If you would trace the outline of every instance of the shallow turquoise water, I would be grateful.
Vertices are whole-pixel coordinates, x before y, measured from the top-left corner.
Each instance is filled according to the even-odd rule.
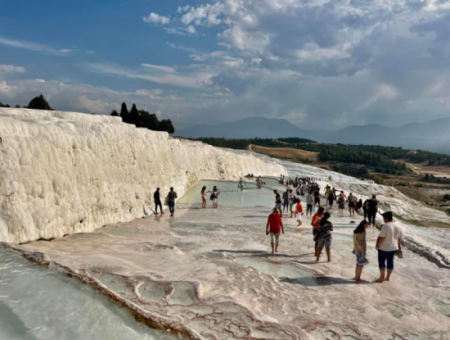
[[[127,311],[115,305],[89,287],[54,270],[36,265],[23,258],[18,254],[12,251],[0,248],[0,340],[91,340],[104,339],[113,340],[134,339],[138,340],[175,339],[164,335],[159,331],[153,330],[135,321]]]
[[[219,206],[234,207],[254,207],[261,206],[269,208],[275,206],[275,196],[271,190],[265,188],[257,189],[255,184],[248,182],[243,191],[238,190],[238,182],[200,181],[197,185],[190,189],[184,196],[180,198],[179,203],[196,204],[201,205],[201,190],[203,186],[207,186],[207,191],[212,191],[213,187],[216,186],[220,189]],[[208,207],[212,205],[210,198],[211,192],[206,195]]]

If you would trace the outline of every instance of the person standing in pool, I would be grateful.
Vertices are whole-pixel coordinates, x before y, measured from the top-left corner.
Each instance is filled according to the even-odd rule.
[[[306,196],[306,206],[307,210],[306,212],[306,216],[312,216],[313,204],[313,196],[308,192]]]
[[[354,217],[355,211],[356,198],[354,197],[352,193],[350,193],[348,199],[347,199],[349,210],[350,217]]]
[[[246,186],[246,184],[242,178],[241,177],[238,183],[238,188],[242,191],[243,191],[244,185],[245,184]]]
[[[312,217],[311,224],[313,229],[312,231],[313,237],[316,237],[317,232],[318,234],[319,227],[319,223],[322,218],[322,217],[324,214],[324,208],[322,207],[320,207],[317,213]],[[318,241],[315,241],[315,256],[317,257],[319,253],[318,248]]]
[[[282,218],[282,204],[281,197],[277,190],[274,190],[275,198],[276,196],[275,208],[279,210],[280,215]]]
[[[174,217],[175,207],[175,202],[177,198],[177,194],[174,190],[173,187],[171,187],[167,197],[168,198],[168,202],[169,210],[171,214],[171,217]]]
[[[380,283],[389,280],[394,269],[394,262],[395,254],[401,250],[401,245],[403,237],[402,229],[393,221],[393,213],[389,211],[382,214],[384,222],[381,228],[375,248],[377,249],[380,274],[380,278],[374,282]],[[386,267],[387,269],[387,276],[386,273]]]
[[[213,202],[213,209],[217,209],[218,207],[218,200],[220,193],[219,189],[215,186],[213,187],[213,191],[211,197],[211,198]]]
[[[272,254],[277,253],[278,253],[278,249],[280,232],[284,233],[284,229],[281,216],[278,212],[278,208],[273,208],[273,211],[271,215],[269,215],[266,227],[266,235],[270,234],[271,240],[271,242]]]
[[[363,220],[354,231],[353,237],[354,245],[353,254],[357,255],[356,256],[356,263],[355,276],[354,280],[357,282],[361,281],[361,277],[364,265],[362,261],[367,258],[367,249],[366,234],[366,230],[369,225],[367,221]],[[366,262],[367,264],[367,259]]]
[[[262,181],[260,176],[259,176],[256,181],[256,183],[257,189],[261,189],[262,185]]]
[[[282,199],[283,197],[283,212],[287,212],[289,208],[289,190],[287,187],[286,190],[283,194]]]
[[[331,245],[332,237],[331,233],[334,229],[332,224],[329,220],[330,216],[331,216],[329,212],[325,212],[322,218],[319,223],[318,236],[319,234],[318,247],[318,252],[316,262],[318,262],[320,258],[321,253],[324,247],[326,248],[327,260],[331,263]]]
[[[204,210],[207,206],[206,193],[206,186],[203,186],[202,190],[201,191],[202,203],[202,207]]]
[[[158,187],[154,193],[153,197],[155,205],[155,215],[158,215],[158,207],[160,207],[160,210],[161,214],[164,214],[160,197],[160,188]]]
[[[314,192],[314,208],[317,204],[318,206],[319,209],[320,207],[320,192],[319,190],[321,189],[316,188]]]
[[[375,220],[376,214],[378,210],[378,202],[375,195],[373,195],[371,200],[368,201],[367,206],[368,215],[369,223],[372,227],[375,227]]]
[[[294,208],[294,204],[295,196],[292,189],[289,189],[289,193],[288,198],[289,202],[289,206],[290,214],[291,212],[290,218],[293,218],[294,212],[295,214]]]

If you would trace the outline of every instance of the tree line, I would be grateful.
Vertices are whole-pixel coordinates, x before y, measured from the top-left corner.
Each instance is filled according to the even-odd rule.
[[[175,132],[175,129],[171,120],[169,119],[160,121],[155,114],[151,114],[147,111],[143,110],[138,110],[135,104],[133,104],[132,108],[129,112],[125,101],[122,105],[120,114],[115,110],[111,111],[111,116],[121,116],[123,123],[132,124],[138,127],[142,127],[157,131],[165,131],[171,134]],[[43,95],[41,94],[30,101],[28,105],[22,108],[41,110],[53,110]],[[8,108],[12,106],[5,104],[0,101],[0,107],[4,107]],[[20,108],[20,106],[16,104],[15,108]]]
[[[33,109],[42,110],[53,110],[43,95],[42,94],[34,98],[29,102],[28,106],[23,106],[23,108]],[[0,100],[0,107],[5,107],[7,108],[12,107],[8,104],[3,104]],[[14,108],[21,108],[20,105],[15,105]]]
[[[156,131],[165,131],[171,134],[175,133],[175,129],[171,120],[170,119],[164,120],[159,121],[159,120],[156,114],[152,114],[145,110],[138,110],[135,104],[133,104],[130,112],[125,102],[123,102],[121,108],[120,114],[115,110],[111,111],[111,116],[121,117],[123,122],[129,124],[135,125],[137,127],[141,127]]]
[[[250,144],[269,147],[286,148],[291,148],[310,151],[319,153],[319,160],[325,162],[333,164],[335,170],[345,174],[364,177],[368,175],[367,166],[379,173],[394,174],[400,175],[411,172],[404,163],[396,162],[380,153],[363,149],[365,146],[357,146],[338,144],[322,144],[311,140],[291,137],[293,138],[265,139],[256,138],[252,139],[237,139],[215,138],[197,138],[195,139],[214,146],[236,149],[247,149]],[[346,163],[349,165],[339,164],[335,164],[337,162]],[[362,167],[353,165],[364,165]]]

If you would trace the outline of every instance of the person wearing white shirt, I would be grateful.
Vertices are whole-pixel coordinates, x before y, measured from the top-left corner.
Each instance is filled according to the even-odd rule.
[[[386,212],[382,214],[385,224],[382,225],[376,244],[376,248],[378,251],[378,258],[380,274],[380,278],[374,282],[390,281],[391,275],[394,269],[394,260],[395,254],[400,250],[401,252],[401,244],[403,236],[402,230],[393,220],[393,216],[392,212]],[[387,276],[386,273],[386,268],[387,270]]]

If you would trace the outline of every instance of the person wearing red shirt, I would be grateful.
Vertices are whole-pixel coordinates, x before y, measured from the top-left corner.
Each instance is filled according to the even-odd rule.
[[[311,224],[313,228],[313,236],[314,236],[318,233],[319,227],[319,222],[322,218],[324,213],[324,209],[325,208],[321,207],[317,210],[319,211],[312,217]],[[318,253],[319,255],[318,243],[319,242],[315,241],[315,256],[317,257]]]
[[[272,254],[277,253],[278,253],[278,249],[280,232],[282,231],[284,235],[284,229],[282,221],[281,216],[279,213],[277,208],[273,208],[273,214],[269,215],[266,227],[266,235],[270,234],[271,238],[271,242]]]

